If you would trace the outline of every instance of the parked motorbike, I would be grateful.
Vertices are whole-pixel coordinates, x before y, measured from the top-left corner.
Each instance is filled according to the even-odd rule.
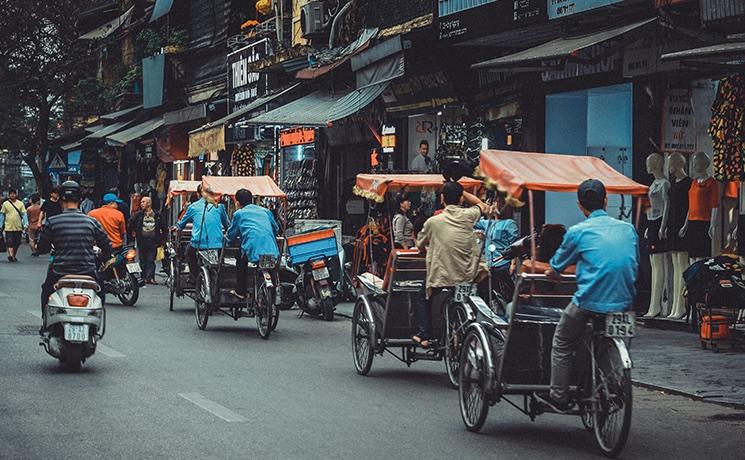
[[[297,278],[295,288],[298,305],[302,312],[323,317],[324,320],[329,321],[333,320],[335,307],[335,298],[339,295],[335,288],[329,270],[329,262],[327,258],[323,257],[307,261],[300,266],[300,272]]]
[[[137,302],[139,295],[139,281],[136,274],[141,273],[141,268],[138,262],[135,261],[137,253],[133,245],[124,246],[124,247],[101,265],[100,272],[104,285],[105,292],[116,295],[122,304],[128,306],[133,306]]]
[[[49,299],[48,305],[44,308],[43,321],[45,331],[40,344],[48,354],[60,360],[69,371],[75,372],[79,370],[83,362],[95,353],[97,341],[104,337],[105,327],[105,311],[103,303],[98,295],[100,287],[93,277],[80,275],[68,275],[61,278],[55,285],[55,290]]]

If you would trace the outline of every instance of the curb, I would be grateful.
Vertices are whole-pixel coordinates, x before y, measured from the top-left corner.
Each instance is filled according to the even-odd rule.
[[[342,312],[336,312],[335,310],[334,315],[336,316],[344,318],[351,320],[352,318],[352,316]]]
[[[635,386],[651,390],[659,391],[666,393],[684,397],[698,401],[741,410],[745,410],[745,403],[738,403],[715,400],[681,390],[676,389],[639,381],[632,379],[632,384]]]

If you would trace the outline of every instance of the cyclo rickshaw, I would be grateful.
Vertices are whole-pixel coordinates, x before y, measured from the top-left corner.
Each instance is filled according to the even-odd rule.
[[[194,299],[196,323],[200,330],[205,330],[210,316],[219,313],[237,320],[243,317],[256,317],[259,335],[266,340],[276,327],[279,315],[277,297],[279,258],[272,256],[261,256],[258,264],[249,263],[248,268],[247,296],[245,300],[239,300],[231,291],[236,287],[236,264],[241,255],[239,246],[229,246],[223,237],[223,247],[218,250],[198,250],[199,271],[196,284],[192,289],[184,288],[180,292]],[[256,197],[277,199],[284,211],[286,195],[269,176],[204,176],[201,184],[204,191],[210,195],[233,197],[238,190],[244,188],[250,191]],[[180,258],[178,266],[178,279],[173,283],[180,286],[188,285],[188,265],[185,258]],[[177,230],[175,240],[187,244],[189,243]],[[227,201],[228,212],[232,210],[232,200]],[[172,290],[177,296],[180,291]],[[199,221],[192,225],[200,225]],[[282,246],[278,240],[278,248]]]
[[[194,287],[187,282],[188,274],[188,266],[186,262],[186,250],[190,242],[192,225],[190,223],[184,230],[178,231],[173,230],[169,232],[165,248],[165,252],[167,272],[166,284],[170,290],[169,301],[169,310],[173,311],[175,297],[181,298],[185,295],[193,297]],[[168,227],[172,228],[182,215],[188,205],[188,196],[197,192],[200,181],[170,180],[166,203],[166,207],[170,209]]]
[[[552,338],[564,308],[568,305],[576,288],[576,278],[572,275],[562,275],[560,281],[552,281],[540,269],[517,274],[513,297],[503,315],[495,314],[480,297],[470,296],[467,301],[475,315],[470,319],[461,350],[459,372],[459,396],[462,419],[468,431],[479,431],[485,422],[489,407],[501,401],[505,401],[534,420],[537,415],[552,411],[536,401],[535,393],[546,393],[550,390]],[[635,321],[633,312],[594,314],[574,358],[574,380],[570,387],[570,407],[566,414],[580,416],[585,427],[594,433],[596,442],[603,454],[614,457],[623,449],[629,432],[632,411],[631,360],[627,345],[634,335]],[[576,192],[578,185],[587,178],[594,178],[603,182],[609,194],[640,196],[647,194],[647,188],[620,174],[599,158],[533,153],[486,150],[481,153],[480,170],[488,182],[517,200],[527,190],[531,228],[535,228],[533,191]],[[530,240],[531,267],[537,267],[535,238]],[[512,397],[522,397],[522,402],[513,402]],[[640,209],[637,199],[637,220]]]
[[[387,262],[382,270],[383,278],[369,272],[357,276],[363,292],[358,298],[353,312],[352,325],[352,340],[353,358],[356,370],[360,375],[367,375],[371,368],[374,355],[387,352],[408,366],[419,360],[445,361],[447,374],[452,385],[457,386],[459,348],[465,329],[465,322],[469,316],[463,304],[454,301],[460,299],[454,289],[446,289],[431,299],[433,339],[427,349],[421,348],[412,338],[416,331],[414,309],[426,279],[426,269],[425,256],[417,250],[393,249],[393,236],[390,235],[391,250]],[[409,174],[359,174],[357,179],[354,193],[384,207],[390,216],[392,210],[390,199],[385,199],[388,193],[408,190],[440,189],[445,181],[443,175]],[[476,192],[482,185],[481,181],[465,178],[460,181],[466,190]],[[401,349],[398,354],[391,349]],[[368,244],[372,244],[371,239],[367,237]],[[377,225],[368,225],[371,229]]]

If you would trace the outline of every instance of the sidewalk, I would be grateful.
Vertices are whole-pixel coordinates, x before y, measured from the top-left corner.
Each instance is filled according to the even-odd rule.
[[[631,354],[634,365],[632,376],[636,385],[677,394],[705,401],[739,407],[745,409],[745,351],[740,347],[731,352],[727,346],[719,353],[702,349],[697,335],[689,332],[637,327],[637,335],[632,342]],[[354,303],[340,303],[336,309],[336,316],[351,318],[354,307]]]

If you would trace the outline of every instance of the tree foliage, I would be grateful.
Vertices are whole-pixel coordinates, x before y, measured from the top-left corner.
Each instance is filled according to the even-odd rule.
[[[88,75],[94,62],[86,43],[80,41],[75,19],[82,7],[88,6],[93,2],[82,0],[0,0],[0,108],[0,147],[22,152],[33,173],[40,190],[45,191],[49,188],[49,180],[46,173],[48,162],[46,155],[49,145],[49,140],[61,127],[61,116],[65,101],[75,96],[76,88],[85,91],[77,84]]]

